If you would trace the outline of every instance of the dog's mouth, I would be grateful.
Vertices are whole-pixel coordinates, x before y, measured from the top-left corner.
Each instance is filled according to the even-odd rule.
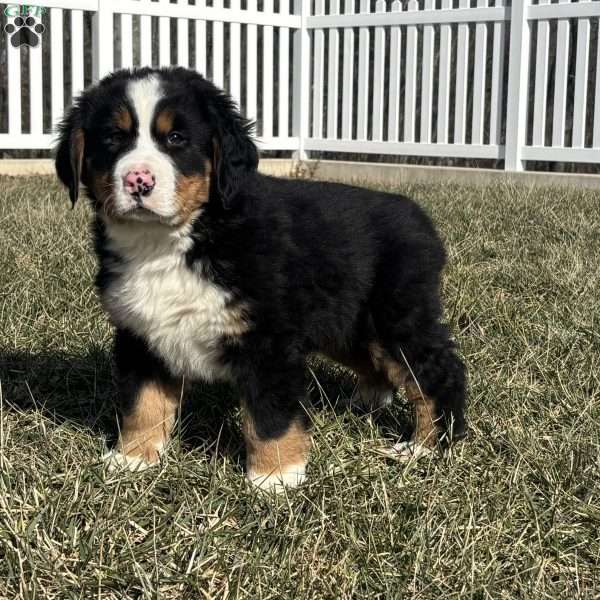
[[[135,205],[125,210],[119,214],[115,215],[117,218],[125,220],[142,221],[161,221],[161,216],[159,215],[150,208],[140,203],[136,203]]]

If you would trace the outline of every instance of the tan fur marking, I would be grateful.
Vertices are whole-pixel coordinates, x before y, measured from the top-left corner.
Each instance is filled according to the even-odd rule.
[[[238,304],[238,305],[226,307],[226,311],[224,315],[223,335],[234,338],[242,335],[248,332],[250,328],[247,316],[247,308],[242,304]]]
[[[175,419],[177,409],[179,404],[181,387],[154,382],[143,385],[140,390],[130,413],[123,418],[119,441],[117,445],[117,450],[126,456],[140,458],[151,464],[159,461],[159,452],[168,442]]]
[[[432,399],[423,393],[419,386],[414,381],[410,381],[405,386],[407,397],[414,404],[415,410],[415,428],[413,436],[413,440],[419,444],[431,448],[437,444],[439,427],[436,423],[435,405]]]
[[[247,410],[243,408],[243,430],[246,444],[247,456],[247,471],[260,475],[277,475],[284,472],[287,467],[294,465],[302,465],[306,463],[310,446],[310,436],[303,426],[297,422],[292,423],[285,434],[275,440],[261,440],[256,431],[254,423]]]
[[[187,222],[194,213],[197,210],[208,201],[209,197],[210,183],[210,163],[206,162],[206,175],[180,176],[177,182],[175,198],[179,209],[180,221],[182,224]]]
[[[384,374],[388,380],[394,387],[399,388],[404,386],[407,380],[409,374],[406,368],[390,357],[380,344],[374,342],[369,345],[370,355],[376,370]]]
[[[166,109],[157,116],[156,123],[157,132],[162,135],[167,135],[172,131],[174,122],[174,112],[170,109]]]
[[[110,216],[113,210],[114,194],[114,188],[112,178],[108,173],[100,174],[93,171],[88,164],[88,172],[90,175],[89,187],[95,198],[99,206],[106,215]]]
[[[392,385],[397,388],[403,387],[410,402],[414,405],[415,413],[415,428],[413,438],[416,443],[429,447],[436,446],[438,428],[436,424],[435,403],[431,398],[424,394],[419,386],[414,380],[410,372],[407,368],[396,361],[377,343],[370,343],[369,348],[374,365],[377,370],[383,372]]]
[[[133,122],[132,117],[128,109],[123,109],[116,113],[114,121],[116,126],[120,129],[124,131],[131,131],[133,126]]]

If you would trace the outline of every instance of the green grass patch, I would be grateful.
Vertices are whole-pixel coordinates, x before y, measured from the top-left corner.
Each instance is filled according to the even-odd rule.
[[[111,330],[92,289],[95,264],[88,232],[90,213],[83,202],[71,212],[66,195],[52,178],[0,179],[0,598],[341,598],[598,598],[600,594],[600,205],[597,193],[505,186],[470,188],[450,185],[412,186],[397,190],[414,196],[433,216],[447,242],[450,260],[445,279],[446,312],[467,364],[470,383],[469,438],[443,457],[407,466],[381,456],[377,450],[394,442],[409,427],[408,408],[402,400],[381,414],[359,415],[340,406],[354,383],[350,374],[326,365],[314,365],[311,391],[315,442],[306,485],[277,498],[255,492],[243,480],[243,448],[234,389],[196,386],[172,447],[160,467],[141,474],[107,474],[100,460],[104,442],[114,434],[115,396],[110,360]]]

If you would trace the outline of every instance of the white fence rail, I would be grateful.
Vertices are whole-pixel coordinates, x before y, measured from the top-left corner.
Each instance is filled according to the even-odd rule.
[[[14,47],[7,32],[0,44],[0,111],[2,94],[6,97],[7,118],[0,122],[0,149],[46,149],[52,146],[52,130],[70,99],[92,81],[119,67],[178,64],[196,69],[230,92],[248,117],[257,120],[257,133],[262,149],[295,151],[300,157],[311,151],[342,153],[504,160],[506,170],[519,171],[530,161],[600,164],[600,0],[317,0],[91,0],[32,0],[47,10],[41,20],[45,26],[38,48]],[[12,23],[16,5],[25,6],[33,2],[16,0],[0,6]]]

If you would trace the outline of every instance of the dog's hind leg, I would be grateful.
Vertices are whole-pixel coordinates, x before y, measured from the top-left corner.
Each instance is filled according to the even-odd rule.
[[[363,349],[343,352],[339,351],[327,353],[327,356],[336,362],[353,371],[357,378],[357,383],[350,398],[344,400],[345,405],[356,406],[369,411],[376,410],[390,405],[393,401],[395,392],[394,387],[383,373],[377,371],[369,351],[365,348]]]
[[[415,454],[423,454],[441,442],[446,443],[465,436],[464,404],[465,400],[465,380],[464,365],[456,353],[452,344],[445,334],[438,337],[439,344],[422,344],[418,342],[398,344],[388,350],[378,343],[371,344],[371,351],[376,368],[385,374],[394,386],[405,390],[407,397],[414,407],[415,420],[413,436],[409,442],[403,442],[395,447],[401,454],[409,457]]]

